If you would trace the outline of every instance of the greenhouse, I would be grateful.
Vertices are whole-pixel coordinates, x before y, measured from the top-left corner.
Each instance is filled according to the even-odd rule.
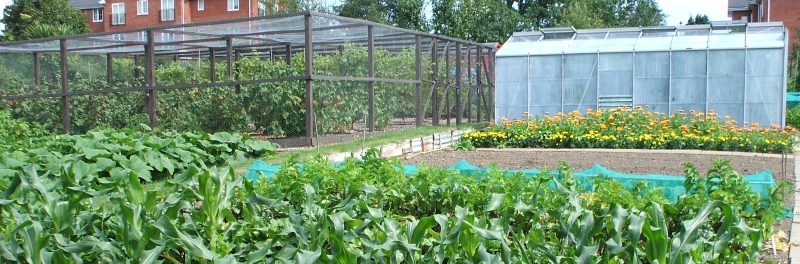
[[[50,131],[68,133],[83,133],[94,128],[139,128],[141,123],[164,130],[249,133],[273,139],[295,139],[296,144],[308,145],[327,136],[349,138],[355,133],[431,125],[446,125],[489,120],[492,115],[493,67],[494,44],[477,43],[360,20],[313,12],[300,12],[212,22],[175,25],[0,43],[0,110],[9,110],[13,117],[40,124]]]
[[[788,32],[782,23],[750,23],[735,21],[726,21],[703,25],[688,26],[576,30],[572,28],[549,28],[534,32],[516,32],[495,55],[497,65],[495,118],[521,118],[526,111],[535,116],[593,109],[646,106],[654,111],[666,113],[686,112],[707,113],[711,111],[739,122],[757,123],[761,125],[784,125],[786,93],[786,66],[788,50]]]

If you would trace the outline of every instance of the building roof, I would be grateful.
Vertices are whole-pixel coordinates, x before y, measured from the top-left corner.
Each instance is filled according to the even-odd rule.
[[[69,0],[70,5],[71,5],[75,8],[81,10],[92,9],[101,8],[105,5],[105,0]]]
[[[729,12],[736,11],[741,11],[748,10],[748,5],[750,4],[751,0],[728,0],[728,10]]]
[[[787,33],[782,22],[762,23],[748,23],[741,21],[715,21],[708,25],[690,25],[677,27],[671,26],[635,28],[615,28],[576,30],[572,28],[545,28],[535,32],[516,32],[500,49],[497,53],[496,57],[506,57],[569,54],[578,54],[630,52],[697,50],[725,49],[729,50],[763,48],[784,48],[786,44]]]

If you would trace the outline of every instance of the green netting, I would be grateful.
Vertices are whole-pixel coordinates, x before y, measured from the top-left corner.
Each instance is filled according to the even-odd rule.
[[[588,189],[591,189],[591,179],[598,176],[603,175],[620,182],[625,188],[630,189],[640,181],[644,181],[651,187],[660,188],[665,197],[671,201],[676,202],[680,196],[685,193],[684,182],[685,178],[681,176],[658,174],[653,174],[641,175],[620,173],[606,168],[596,163],[592,168],[586,170],[573,173],[578,183]],[[769,188],[774,188],[776,183],[772,175],[771,171],[767,170],[759,173],[742,177],[745,181],[749,182],[749,187],[753,190],[757,192],[763,197],[769,197]],[[261,177],[266,177],[269,181],[281,166],[269,165],[261,161],[257,161],[249,167],[246,173],[246,178],[254,181]],[[483,174],[492,170],[487,168],[482,168],[472,165],[462,159],[446,170],[457,171],[464,175],[475,177],[479,181]],[[533,168],[522,170],[505,170],[506,173],[521,173],[529,178],[538,177],[542,172],[538,169]],[[412,165],[404,165],[403,168],[397,168],[397,170],[403,170],[406,175],[413,175],[419,171],[417,167]],[[554,176],[558,176],[558,170],[549,172]],[[302,170],[302,166],[298,169]]]
[[[791,109],[800,105],[800,92],[787,92],[786,101],[786,105],[787,109]]]

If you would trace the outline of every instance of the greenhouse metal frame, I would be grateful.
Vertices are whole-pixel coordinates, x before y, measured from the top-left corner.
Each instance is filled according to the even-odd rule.
[[[298,135],[309,142],[315,137],[314,129],[316,118],[321,114],[315,111],[314,82],[355,82],[364,83],[369,95],[369,114],[365,118],[369,132],[375,131],[375,83],[392,83],[415,86],[415,126],[423,126],[423,121],[429,114],[433,125],[439,125],[443,114],[448,126],[452,118],[460,125],[463,116],[469,122],[481,121],[482,111],[486,121],[491,117],[494,74],[493,56],[496,51],[494,44],[479,43],[393,27],[376,23],[315,12],[301,12],[212,22],[165,26],[0,43],[0,55],[25,53],[32,54],[34,72],[30,78],[36,87],[46,82],[60,82],[60,90],[41,93],[0,93],[0,102],[49,98],[61,98],[61,115],[63,132],[70,133],[70,97],[114,93],[146,92],[146,111],[151,128],[158,125],[156,112],[158,91],[216,87],[235,87],[237,94],[243,85],[279,82],[305,81],[305,102],[314,102],[303,106],[305,111],[305,135]],[[75,91],[70,90],[71,79],[57,76],[70,76],[70,54],[105,57],[107,83],[111,83],[118,69],[113,68],[115,58],[133,58],[136,78],[142,77],[140,67],[143,71],[143,86]],[[271,61],[282,60],[291,67],[294,55],[303,52],[304,72],[299,76],[257,79],[239,79],[235,63],[241,56],[248,55]],[[210,62],[209,82],[162,85],[156,77],[156,61],[167,60],[202,60]],[[345,51],[348,44],[367,49],[366,73],[352,76],[334,73],[319,74],[314,67],[317,56]],[[413,52],[415,63],[411,78],[385,77],[376,75],[376,49],[392,53]],[[43,78],[40,59],[47,54],[57,54],[59,69],[52,74],[56,80]],[[227,80],[220,80],[215,67],[220,60],[226,64]],[[430,88],[429,94],[422,94],[423,85]],[[451,100],[458,111],[451,113]],[[427,73],[422,64],[430,65]]]
[[[592,109],[644,106],[655,112],[674,113],[678,111],[704,113],[712,111],[740,122],[758,123],[762,126],[773,125],[784,125],[786,93],[786,69],[789,33],[782,23],[749,23],[737,21],[727,21],[701,25],[670,27],[622,28],[578,30],[571,28],[551,28],[538,31],[515,33],[496,54],[497,71],[495,120],[502,118],[522,118],[524,112],[540,116]]]

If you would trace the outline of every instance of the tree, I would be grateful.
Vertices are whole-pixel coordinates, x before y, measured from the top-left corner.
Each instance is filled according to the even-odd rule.
[[[340,5],[334,8],[335,12],[340,16],[361,19],[384,24],[389,24],[388,9],[384,4],[388,0],[344,0],[342,5]]]
[[[258,0],[265,5],[267,14],[274,14],[289,13],[305,11],[327,12],[331,11],[329,6],[325,4],[325,0]]]
[[[697,15],[693,17],[691,15],[690,17],[686,24],[687,25],[695,25],[710,24],[710,20],[708,16],[704,14],[704,15],[697,14]]]
[[[425,0],[344,0],[342,4],[334,8],[334,11],[340,16],[362,19],[413,30],[426,31],[430,28],[424,16],[424,10]]]
[[[573,0],[568,5],[566,9],[561,9],[561,15],[555,25],[564,27],[571,26],[577,28],[602,28],[656,26],[663,25],[666,17],[655,0]]]
[[[524,19],[516,10],[509,8],[502,2],[495,0],[433,0],[432,6],[433,16],[431,22],[434,33],[479,42],[501,42],[508,38],[513,32],[531,28],[531,24]]]
[[[66,34],[80,34],[89,32],[87,18],[65,0],[14,0],[12,4],[7,6],[4,10],[4,16],[1,21],[5,26],[4,34],[6,40],[20,40],[45,37]]]

